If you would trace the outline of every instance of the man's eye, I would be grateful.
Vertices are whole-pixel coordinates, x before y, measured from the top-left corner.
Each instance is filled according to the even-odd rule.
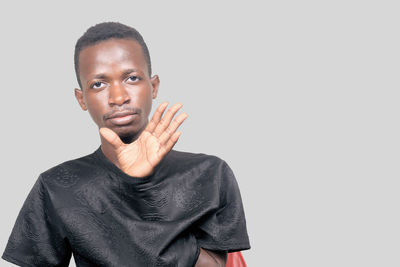
[[[103,84],[102,82],[96,82],[94,83],[93,83],[91,87],[95,89],[101,88]]]
[[[128,79],[128,81],[132,82],[136,82],[136,81],[140,80],[139,77],[135,76],[130,76]]]

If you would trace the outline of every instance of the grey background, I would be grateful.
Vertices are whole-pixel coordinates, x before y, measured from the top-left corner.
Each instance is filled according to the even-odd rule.
[[[100,145],[97,130],[87,113],[82,112],[74,98],[73,88],[77,86],[73,66],[73,49],[76,41],[88,27],[103,21],[119,21],[135,27],[142,33],[150,49],[155,73],[161,75],[160,93],[155,105],[165,100],[184,103],[184,109],[190,116],[182,128],[183,134],[175,149],[216,155],[226,160],[234,171],[241,189],[252,249],[243,253],[249,266],[399,266],[400,233],[399,204],[399,9],[394,1],[114,1],[107,4],[96,1],[25,1],[3,1],[0,5],[1,47],[0,51],[1,95],[1,204],[0,250],[3,251],[19,210],[38,175],[43,171],[61,162],[90,153]],[[2,260],[0,266],[11,266]]]

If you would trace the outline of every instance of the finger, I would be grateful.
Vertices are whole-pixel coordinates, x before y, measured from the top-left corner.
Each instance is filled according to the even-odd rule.
[[[146,128],[146,131],[153,133],[154,130],[161,119],[162,115],[166,109],[168,105],[168,102],[165,102],[160,105],[159,106],[156,110]]]
[[[117,150],[118,149],[124,144],[119,137],[115,132],[108,128],[100,128],[99,132],[100,132],[101,137],[106,141],[111,144],[113,148]]]
[[[153,135],[159,138],[164,131],[169,125],[172,119],[178,111],[182,106],[182,104],[178,103],[179,104],[174,104],[166,113],[164,116],[159,122],[153,132]]]
[[[159,141],[162,145],[166,143],[176,131],[178,128],[185,120],[188,116],[187,113],[183,113],[179,115],[178,115],[165,130],[161,135],[159,138]]]
[[[175,132],[168,141],[166,145],[160,147],[159,151],[159,155],[160,157],[164,157],[168,152],[172,150],[173,147],[177,142],[178,141],[181,134],[181,132],[177,131],[179,132]]]

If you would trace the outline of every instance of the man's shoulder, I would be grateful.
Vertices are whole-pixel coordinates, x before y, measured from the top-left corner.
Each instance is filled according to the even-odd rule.
[[[168,154],[164,160],[162,165],[170,167],[178,171],[185,171],[193,169],[200,169],[203,171],[208,170],[212,170],[214,171],[223,168],[227,165],[225,161],[217,156],[203,153],[197,153],[172,150]]]
[[[83,177],[88,177],[94,175],[88,175],[99,170],[95,168],[96,160],[92,153],[84,156],[63,162],[41,173],[40,177],[43,183],[48,184],[55,184],[62,187],[69,187],[75,184],[79,180]]]
[[[175,161],[189,163],[195,163],[208,162],[216,164],[220,164],[224,162],[224,160],[223,160],[217,156],[203,153],[196,153],[183,151],[171,150],[168,155],[167,154],[166,160],[171,161]]]

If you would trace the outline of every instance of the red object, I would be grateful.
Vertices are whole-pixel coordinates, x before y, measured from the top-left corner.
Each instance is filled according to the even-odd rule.
[[[242,252],[235,252],[231,253],[228,253],[227,262],[226,267],[247,267],[247,266],[241,253]]]

